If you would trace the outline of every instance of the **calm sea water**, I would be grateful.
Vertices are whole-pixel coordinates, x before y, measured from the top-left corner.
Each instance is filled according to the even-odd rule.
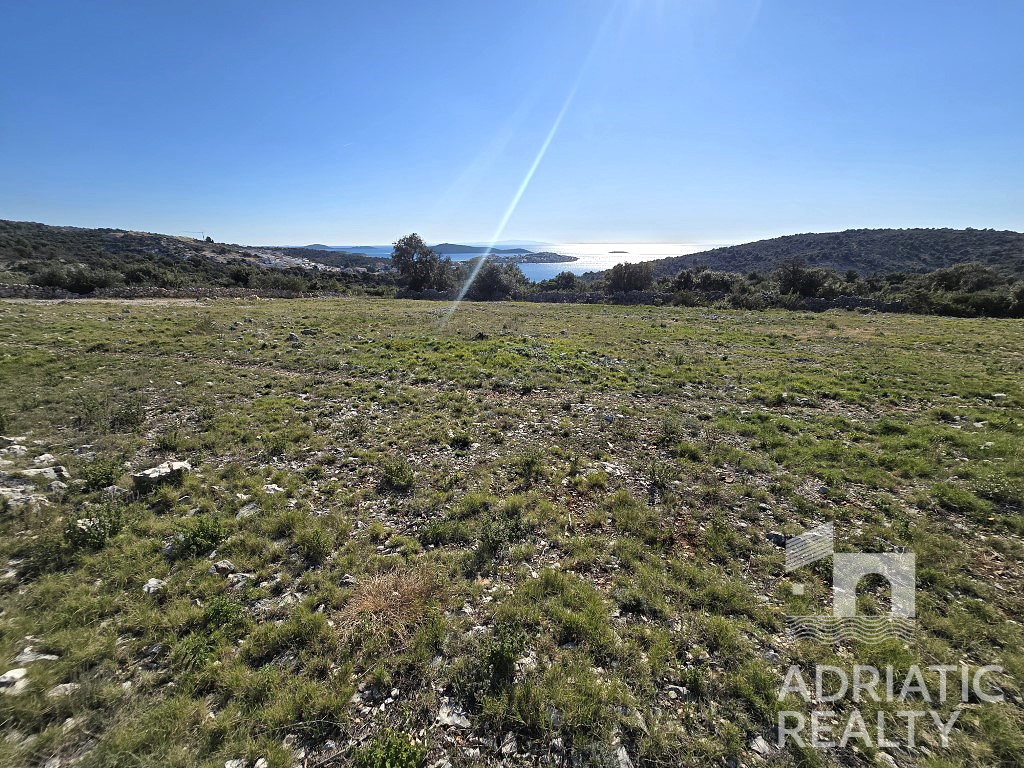
[[[521,269],[528,279],[535,281],[548,279],[564,271],[570,271],[577,274],[608,269],[616,264],[626,262],[640,262],[695,253],[717,247],[717,244],[669,243],[567,243],[549,246],[542,249],[565,255],[576,256],[580,261],[552,264],[521,264]]]
[[[531,250],[543,250],[576,257],[580,260],[573,262],[546,264],[520,264],[522,271],[531,282],[548,279],[566,270],[577,274],[608,269],[618,263],[648,261],[694,253],[718,247],[723,244],[669,243],[564,243],[547,246],[531,246]],[[389,257],[391,252],[390,246],[369,247],[364,246],[351,249],[373,256]],[[454,254],[449,257],[456,261],[470,260],[474,255]]]

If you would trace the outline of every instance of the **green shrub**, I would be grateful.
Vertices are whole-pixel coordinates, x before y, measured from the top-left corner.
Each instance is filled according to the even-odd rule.
[[[334,549],[334,537],[320,525],[312,525],[301,529],[296,537],[296,546],[301,556],[308,562],[315,565],[320,565],[330,556]]]
[[[204,555],[214,550],[226,538],[226,528],[221,521],[209,515],[201,515],[185,521],[182,526],[172,547],[172,556],[177,559]]]
[[[413,469],[403,456],[381,458],[379,465],[381,473],[379,484],[380,490],[399,493],[408,492],[413,487],[415,479]]]
[[[141,395],[133,394],[119,399],[117,403],[112,410],[110,418],[110,427],[113,432],[130,432],[139,429],[142,425],[145,419],[144,401]]]
[[[89,550],[97,550],[103,547],[108,540],[120,532],[124,524],[124,510],[116,504],[111,503],[100,506],[91,507],[83,514],[69,520],[66,525],[64,535],[66,541],[72,551]]]
[[[425,544],[437,546],[448,544],[469,544],[473,538],[471,528],[464,522],[448,519],[430,521],[420,529],[419,538]]]
[[[232,598],[222,595],[217,595],[211,599],[204,609],[201,621],[203,625],[208,631],[222,634],[227,637],[236,638],[251,626],[251,621],[244,605]]]
[[[85,490],[90,491],[100,490],[114,484],[124,471],[122,458],[114,456],[101,456],[93,460],[81,470],[80,477],[85,483]]]
[[[543,478],[545,474],[544,455],[542,451],[535,447],[529,447],[515,459],[514,466],[516,472],[522,480],[525,485],[530,485],[535,481]]]
[[[355,768],[419,768],[426,758],[427,748],[416,744],[407,736],[386,728],[367,744],[356,748],[352,752],[352,763]]]
[[[991,515],[994,510],[994,505],[990,502],[977,496],[969,490],[947,483],[940,483],[932,488],[932,495],[936,502],[943,508],[950,511],[976,518],[982,518]]]

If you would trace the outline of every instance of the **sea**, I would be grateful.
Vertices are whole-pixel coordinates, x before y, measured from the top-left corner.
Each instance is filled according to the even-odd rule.
[[[601,242],[545,244],[531,242],[522,244],[527,250],[538,252],[544,251],[577,257],[577,261],[569,262],[534,264],[527,263],[519,265],[525,276],[533,282],[545,280],[565,271],[577,274],[608,269],[616,264],[626,262],[640,262],[695,253],[727,245],[726,243],[623,243]],[[364,253],[369,256],[390,257],[391,246],[335,246],[336,249]],[[476,254],[446,254],[454,261],[464,261],[473,258]],[[521,247],[517,243],[502,242],[497,248]]]
[[[542,246],[531,246],[530,250],[551,252],[577,257],[579,261],[547,264],[519,264],[520,268],[528,279],[535,282],[548,279],[566,270],[578,274],[609,269],[616,264],[626,262],[631,263],[648,261],[690,254],[721,247],[721,244],[667,243],[562,243]]]

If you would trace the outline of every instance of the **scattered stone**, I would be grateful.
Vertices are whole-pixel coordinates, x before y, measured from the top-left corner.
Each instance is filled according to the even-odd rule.
[[[14,668],[0,676],[0,691],[9,695],[16,695],[21,693],[28,685],[27,674],[27,669],[23,668]]]
[[[292,332],[293,333],[289,333],[288,340],[288,341],[292,342],[296,342],[300,340],[299,336],[296,333]]]
[[[460,728],[467,729],[471,727],[471,723],[465,713],[458,709],[452,707],[447,704],[443,704],[440,708],[437,721],[440,725],[447,726],[452,726]]]
[[[270,494],[282,493],[286,490],[276,484],[265,484],[263,487],[263,493]]]
[[[234,565],[230,560],[223,559],[210,566],[208,572],[212,574],[222,575],[226,575],[234,573],[236,569]]]
[[[510,732],[505,735],[505,736],[501,744],[500,749],[501,754],[505,756],[509,756],[517,752],[518,746],[514,733]]]
[[[250,502],[239,509],[238,513],[236,515],[236,519],[241,520],[254,516],[257,512],[259,508],[255,502]]]
[[[884,752],[877,752],[875,760],[876,764],[885,768],[898,768],[898,764],[892,756]]]
[[[53,481],[67,479],[69,476],[66,469],[62,466],[48,467],[22,470],[19,474],[34,479],[39,479]]]
[[[227,760],[224,764],[224,768],[247,768],[247,760],[238,758],[240,759],[231,759]]]
[[[52,466],[56,460],[54,456],[48,453],[45,453],[33,459],[33,465],[37,467],[43,467]]]
[[[162,483],[180,480],[187,472],[191,471],[191,465],[185,461],[170,460],[154,467],[133,474],[132,479],[137,491],[143,493],[150,491]]]
[[[770,543],[780,547],[784,547],[786,543],[786,536],[780,532],[772,531],[767,533],[765,537]]]
[[[160,593],[166,586],[166,582],[156,578],[151,578],[143,585],[143,590],[146,594],[153,595]]]
[[[230,573],[227,580],[229,588],[234,589],[239,588],[255,577],[255,574],[249,573]]]
[[[305,328],[300,332],[304,335],[309,336],[314,336],[320,333],[318,329],[309,328]]]
[[[762,736],[758,735],[749,744],[750,749],[764,757],[766,757],[772,752],[772,747]]]
[[[26,446],[15,443],[10,445],[4,449],[0,449],[0,454],[15,456],[22,456],[28,453],[28,449]]]
[[[618,765],[618,768],[634,768],[634,765],[629,757],[625,747],[620,745],[616,752],[616,757]]]
[[[32,646],[27,646],[15,659],[15,663],[25,664],[40,661],[54,661],[60,658],[56,655],[35,652]]]
[[[269,768],[269,764],[266,758],[261,757],[256,760],[252,768]]]
[[[65,483],[59,480],[55,480],[49,484],[48,489],[51,493],[58,495],[64,495],[68,490],[69,486]]]
[[[45,695],[49,698],[56,698],[69,696],[77,690],[81,685],[77,683],[62,683],[64,684],[59,684],[50,689]]]

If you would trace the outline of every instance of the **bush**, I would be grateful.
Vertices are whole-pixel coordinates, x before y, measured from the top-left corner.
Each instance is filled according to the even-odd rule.
[[[379,483],[380,490],[401,493],[408,492],[414,486],[414,473],[409,463],[404,457],[384,457],[380,462],[381,477]]]
[[[320,565],[330,556],[334,548],[334,539],[322,526],[312,525],[301,530],[296,537],[296,544],[299,554],[308,562],[314,565]]]
[[[423,763],[427,754],[427,747],[415,744],[409,737],[386,728],[368,744],[355,748],[352,754],[352,763],[355,768],[419,768]]]
[[[65,528],[64,537],[71,550],[75,552],[82,550],[97,550],[103,547],[108,540],[120,532],[124,523],[124,511],[120,506],[111,503],[89,509],[87,515],[70,519]]]
[[[98,457],[88,464],[81,472],[81,478],[85,483],[85,491],[97,491],[115,484],[123,471],[123,464],[121,458],[114,456]]]
[[[224,523],[208,515],[202,515],[186,521],[179,532],[172,547],[172,556],[178,559],[204,555],[214,550],[227,537]]]
[[[518,475],[520,476],[525,485],[530,485],[536,480],[542,479],[545,475],[544,460],[544,455],[542,451],[535,447],[530,447],[516,458],[514,466]]]
[[[949,483],[941,483],[932,488],[932,495],[936,502],[943,508],[950,511],[976,518],[983,518],[993,514],[994,506],[990,501],[980,498],[970,491],[953,485]]]

